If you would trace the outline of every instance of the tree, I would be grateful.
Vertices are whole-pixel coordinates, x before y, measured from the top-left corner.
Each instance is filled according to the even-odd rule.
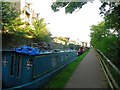
[[[110,32],[107,28],[104,21],[102,22],[101,22],[97,25],[92,25],[91,28],[91,32],[90,36],[92,37],[91,40],[91,44],[96,45],[99,45],[97,43],[103,39],[105,37],[109,36],[110,34]],[[96,46],[96,47],[97,47],[98,46]]]
[[[14,27],[22,24],[24,23],[21,23],[21,21],[19,17],[20,13],[20,11],[18,11],[14,8],[9,5],[12,3],[8,2],[1,2],[2,6],[2,24],[1,22],[2,26],[2,31],[5,32],[6,32],[7,29],[9,32],[14,32],[14,31],[16,27]],[[16,23],[16,21],[17,21],[17,22]]]
[[[82,7],[83,5],[87,3],[88,2],[73,2],[74,0],[72,2],[72,0],[69,2],[53,2],[53,4],[51,6],[52,9],[56,12],[60,10],[60,8],[66,7],[65,8],[65,12],[67,13],[71,13],[77,9],[83,8]]]
[[[2,24],[1,22],[2,28],[2,32],[4,33],[8,32],[6,33],[11,33],[15,34],[19,36],[21,36],[32,35],[29,33],[30,31],[31,30],[29,25],[27,25],[27,23],[22,21],[21,17],[20,19],[20,14],[21,14],[20,10],[14,9],[16,8],[11,5],[14,3],[10,2],[1,2],[2,4]]]
[[[100,8],[101,12],[99,13],[102,15],[104,15],[105,22],[109,29],[113,29],[115,33],[116,32],[117,32],[119,37],[120,35],[120,21],[119,23],[120,19],[120,3],[114,2],[108,2],[110,3],[104,2]],[[105,8],[107,5],[109,8],[107,11]]]
[[[117,54],[115,55],[114,54],[112,55],[117,57],[115,57],[116,60],[117,58],[116,63],[120,63],[119,57],[120,55],[120,46],[119,48],[120,44],[120,2],[119,4],[120,0],[119,2],[106,2],[105,4],[105,1],[101,7],[100,6],[101,14],[104,15],[105,22],[108,27],[108,29],[110,29],[115,30],[112,32],[116,32],[116,35],[118,39],[116,44],[117,46],[116,47],[116,51],[118,52],[113,52]],[[109,8],[107,11],[105,8],[107,5]]]
[[[110,57],[110,60],[118,66],[119,66],[120,61],[119,60],[120,56],[118,55],[119,51],[118,47],[119,48],[118,40],[119,42],[118,36],[110,31],[107,27],[108,26],[104,23],[106,22],[101,22],[97,25],[92,25],[91,28],[91,35],[90,33],[91,39],[91,43],[93,47],[98,49],[102,51],[109,59]]]
[[[50,33],[47,29],[45,22],[44,24],[44,19],[42,17],[40,20],[36,19],[35,20],[33,24],[34,28],[34,30],[32,30],[33,36],[34,37],[36,41],[42,41],[49,42],[51,38],[50,39],[51,34]]]

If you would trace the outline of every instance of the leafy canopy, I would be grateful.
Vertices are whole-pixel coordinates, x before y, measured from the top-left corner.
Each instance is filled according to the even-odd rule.
[[[107,26],[104,21],[102,22],[100,22],[100,23],[96,25],[92,25],[91,28],[91,34],[90,35],[91,39],[91,43],[93,47],[98,49],[102,51],[107,57],[117,65],[119,65],[120,61],[119,60],[120,55],[119,57],[118,53],[119,55],[119,50],[120,48],[118,42],[119,44],[119,39],[117,35],[109,30],[107,27]]]
[[[51,34],[48,30],[45,23],[44,24],[44,19],[43,18],[39,19],[41,20],[35,19],[34,23],[33,21],[34,30],[32,30],[32,32],[33,36],[37,39],[36,40],[44,41],[48,41],[52,38],[50,38]]]
[[[69,2],[53,2],[53,4],[51,6],[52,9],[56,12],[60,10],[61,8],[65,7],[65,13],[71,13],[77,9],[83,8],[82,7],[83,5],[87,3],[88,2],[73,2],[72,0]]]

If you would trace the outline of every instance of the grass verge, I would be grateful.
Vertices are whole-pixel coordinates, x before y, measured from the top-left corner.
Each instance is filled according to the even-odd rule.
[[[52,79],[44,88],[64,88],[67,83],[72,75],[74,71],[78,65],[86,55],[89,51],[88,49],[86,52],[85,52],[74,61],[68,65],[62,70],[54,77]]]

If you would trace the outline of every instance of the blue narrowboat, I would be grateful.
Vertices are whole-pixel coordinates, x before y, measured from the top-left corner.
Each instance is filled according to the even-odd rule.
[[[23,52],[19,52],[20,50],[20,49],[9,51],[2,51],[2,88],[5,89],[9,89],[26,88],[36,88],[41,87],[51,79],[57,72],[63,68],[68,64],[73,61],[77,58],[77,52],[75,50],[57,51],[48,51],[40,52],[40,51],[36,53],[33,49],[29,48],[33,52],[26,52],[28,53]]]

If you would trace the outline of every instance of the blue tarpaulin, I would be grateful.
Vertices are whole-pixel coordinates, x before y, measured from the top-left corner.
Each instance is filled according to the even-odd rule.
[[[20,47],[15,49],[16,52],[27,54],[32,55],[36,55],[40,53],[40,49],[35,48],[28,46],[22,46]]]

